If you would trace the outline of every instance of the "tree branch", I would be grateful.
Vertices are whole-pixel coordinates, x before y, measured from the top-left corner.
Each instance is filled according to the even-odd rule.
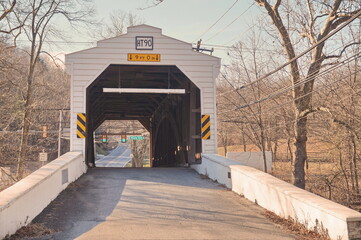
[[[348,47],[355,45],[361,44],[361,42],[353,42],[355,43],[351,43],[345,46],[338,55],[331,55],[323,57],[326,59],[335,58],[340,58],[344,52],[345,52]]]
[[[152,5],[151,5],[144,7],[138,8],[139,10],[143,10],[155,7],[156,6],[157,6],[163,2],[165,1],[163,0],[154,0]]]
[[[315,108],[307,109],[299,114],[299,118],[301,118],[305,117],[310,114],[316,112],[321,111],[326,112],[332,115],[332,114],[328,108],[324,107],[317,107]]]
[[[276,11],[277,11],[281,3],[281,0],[277,0],[277,1],[273,8],[275,12]]]
[[[354,15],[361,11],[361,8],[357,10],[352,12],[353,13],[345,14],[336,14],[335,19],[338,19],[336,20],[332,23],[330,27],[330,31],[336,29],[338,26],[347,21]]]
[[[17,182],[17,181],[12,175],[7,173],[1,166],[0,169],[5,175],[6,175],[10,178],[15,182]]]
[[[308,109],[300,113],[299,117],[305,117],[310,114],[316,112],[320,111],[325,112],[330,114],[333,121],[333,122],[345,127],[345,128],[349,130],[359,139],[360,139],[357,132],[347,123],[337,118],[336,117],[330,110],[329,108],[325,107],[315,107],[317,108]]]
[[[10,8],[4,10],[4,11],[0,16],[0,21],[4,19],[6,16],[12,12],[16,4],[16,0],[13,0],[12,4],[11,2]]]

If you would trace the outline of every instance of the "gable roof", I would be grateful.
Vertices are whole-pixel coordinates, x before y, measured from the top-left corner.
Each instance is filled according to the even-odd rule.
[[[171,37],[162,34],[162,30],[163,29],[152,26],[145,24],[142,24],[138,25],[127,27],[127,32],[123,34],[113,37],[97,41],[97,46],[90,48],[78,51],[71,53],[65,55],[65,59],[72,56],[79,54],[78,53],[82,54],[97,48],[99,48],[99,43],[103,43],[112,42],[116,39],[121,39],[126,36],[130,34],[137,34],[135,33],[144,34],[149,34],[153,33],[158,34],[180,44],[184,45],[185,49],[193,50],[192,49],[192,43],[190,43]],[[221,58],[199,52],[196,52],[196,54],[206,55],[207,56],[214,59],[214,58],[219,59]]]

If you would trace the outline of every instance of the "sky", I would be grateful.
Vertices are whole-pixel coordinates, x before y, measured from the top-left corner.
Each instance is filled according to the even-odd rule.
[[[202,37],[202,44],[223,45],[230,46],[238,40],[243,39],[247,36],[247,31],[254,26],[259,18],[261,11],[254,0],[167,0],[155,7],[140,9],[152,5],[152,0],[94,0],[95,7],[97,12],[96,19],[105,21],[109,21],[109,15],[116,10],[120,10],[133,13],[143,20],[145,24],[151,25],[162,29],[163,34],[178,39],[188,42],[194,43]],[[82,42],[95,42],[87,34],[63,29],[68,32],[68,37],[72,43],[66,44],[61,42],[56,46],[51,46],[50,51],[54,54],[59,54],[68,53],[88,48],[94,46],[94,44]],[[223,58],[223,62],[227,62],[228,59],[226,49],[228,48],[203,45],[203,47],[215,48],[213,55]],[[218,23],[209,29],[228,9],[230,9]]]

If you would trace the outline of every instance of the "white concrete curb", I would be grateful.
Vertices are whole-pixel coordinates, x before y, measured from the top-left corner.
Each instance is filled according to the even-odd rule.
[[[308,228],[313,230],[317,229],[327,231],[331,239],[339,240],[350,239],[361,239],[361,213],[301,189],[254,168],[241,165],[239,162],[233,161],[218,155],[204,154],[202,160],[202,164],[198,165],[191,165],[195,170],[201,174],[205,174],[212,179],[224,184],[233,191],[241,195],[268,210],[273,212],[282,217],[286,218],[290,217],[305,225]],[[231,175],[231,180],[227,177]]]
[[[82,153],[78,152],[69,152],[65,154],[39,169],[25,178],[0,193],[0,239],[1,239],[8,235],[14,234],[19,228],[28,224],[53,200],[72,182],[81,176],[86,170]]]

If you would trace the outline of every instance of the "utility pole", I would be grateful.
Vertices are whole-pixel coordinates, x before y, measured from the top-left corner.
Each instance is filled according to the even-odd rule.
[[[62,110],[59,110],[59,123],[58,138],[58,158],[60,157],[61,153],[61,138],[62,132],[61,134],[62,130]]]
[[[214,50],[214,48],[211,49],[201,48],[201,45],[202,39],[198,40],[200,41],[197,41],[196,47],[193,47],[193,50],[197,50],[195,51],[200,52],[206,51],[204,52],[210,52],[210,54],[211,56]]]

